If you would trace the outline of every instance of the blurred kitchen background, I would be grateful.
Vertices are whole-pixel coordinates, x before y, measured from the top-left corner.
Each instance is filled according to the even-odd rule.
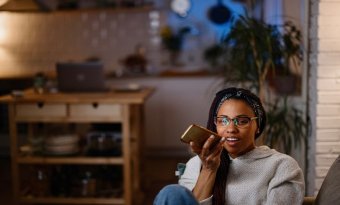
[[[323,4],[316,0],[312,6],[307,0],[193,0],[2,0],[3,4],[0,8],[0,94],[7,94],[14,90],[21,90],[33,86],[33,80],[38,74],[43,74],[48,80],[48,86],[53,87],[56,83],[55,66],[57,62],[70,62],[99,61],[103,63],[109,86],[151,86],[157,89],[145,106],[145,130],[144,155],[146,155],[144,185],[146,193],[150,190],[150,200],[162,185],[177,182],[174,173],[177,162],[185,162],[191,155],[186,145],[180,142],[179,137],[190,123],[205,125],[210,103],[216,91],[223,86],[224,79],[218,67],[213,66],[204,56],[205,52],[214,45],[219,44],[225,35],[229,32],[231,23],[240,15],[246,15],[245,8],[250,8],[251,15],[263,19],[268,23],[281,24],[286,20],[291,20],[302,33],[306,55],[318,53],[318,47],[313,44],[315,51],[309,51],[309,30],[315,31],[318,15],[327,9],[338,8],[338,4]],[[309,100],[308,95],[317,93],[315,74],[312,83],[313,91],[308,91],[308,58],[306,58],[300,73],[302,77],[301,90],[292,100],[305,112],[309,111],[308,100],[315,102],[316,97]],[[6,161],[9,155],[9,143],[6,105],[0,105],[0,153]],[[215,6],[222,6],[228,9],[227,19],[221,22],[209,13]],[[316,171],[310,171],[309,193],[313,193],[321,183],[325,170],[321,165],[322,173],[319,180],[314,181]],[[312,170],[315,165],[315,139],[316,131],[313,131],[311,162]],[[295,156],[305,170],[306,156]],[[320,159],[336,159],[321,150],[323,154]],[[176,39],[167,43],[163,42],[169,35]],[[338,15],[331,9],[325,16]],[[323,21],[326,26],[333,23],[324,18]],[[316,124],[315,109],[312,105],[314,117],[312,121]],[[310,38],[318,39],[316,33]],[[327,69],[334,70],[334,66],[328,66]],[[331,74],[322,77],[333,78]],[[322,87],[327,91],[333,89]],[[7,171],[5,162],[3,168]],[[156,170],[161,167],[161,172]]]
[[[210,9],[218,4],[218,1],[191,0],[186,15],[177,13],[171,7],[173,1],[121,0],[83,0],[79,1],[71,0],[51,0],[45,1],[11,0],[1,7],[4,11],[0,12],[0,54],[1,79],[15,81],[19,78],[25,84],[30,84],[33,76],[38,73],[44,73],[54,84],[56,62],[96,60],[103,62],[109,85],[131,83],[155,86],[157,90],[150,102],[154,114],[164,112],[159,117],[167,119],[162,119],[162,125],[153,126],[152,130],[148,129],[147,147],[167,147],[183,149],[183,145],[175,137],[193,120],[204,126],[211,98],[223,80],[219,75],[211,75],[217,72],[217,68],[213,67],[204,58],[205,50],[221,41],[223,36],[227,33],[231,22],[236,17],[245,13],[245,7],[251,1],[224,0],[223,5],[230,9],[230,18],[221,24],[213,23],[208,14]],[[304,1],[289,1],[266,1],[255,7],[254,13],[265,14],[268,22],[281,23],[284,16],[295,23],[303,31],[302,25],[304,21]],[[168,49],[162,43],[162,32],[169,28],[174,36],[184,28],[189,29],[182,41],[182,48],[175,60]],[[138,54],[145,58],[145,63],[138,68],[132,70],[129,63],[134,63],[133,56]],[[179,120],[177,113],[188,113],[187,121]],[[12,85],[21,86],[16,83],[11,83],[8,88],[1,87],[5,90],[11,89]],[[156,132],[157,128],[166,132]]]
[[[169,62],[168,51],[162,47],[162,38],[161,33],[166,27],[170,27],[174,34],[178,33],[180,29],[187,28],[189,32],[184,36],[182,50],[179,59],[181,63],[180,70],[192,70],[211,69],[203,57],[204,50],[221,41],[222,37],[228,32],[228,27],[234,18],[245,13],[244,8],[248,1],[228,0],[223,1],[223,5],[230,9],[230,19],[220,24],[214,23],[208,15],[209,9],[217,5],[218,1],[189,0],[190,4],[187,13],[183,16],[171,10],[171,3],[178,1],[136,0],[44,0],[35,1],[31,0],[9,0],[1,9],[6,11],[0,12],[1,78],[31,76],[38,72],[53,74],[56,62],[63,61],[83,61],[87,59],[98,59],[104,63],[107,74],[120,76],[123,72],[123,61],[130,55],[140,50],[147,60],[145,74],[152,75],[158,74],[168,69],[180,69]],[[266,9],[265,18],[271,23],[282,23],[283,15],[292,20],[301,29],[304,16],[304,6],[303,1],[280,1],[282,5],[273,1],[267,1],[266,8],[255,8],[259,10]]]

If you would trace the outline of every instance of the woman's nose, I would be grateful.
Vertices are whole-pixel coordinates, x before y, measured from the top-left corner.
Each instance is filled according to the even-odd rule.
[[[233,123],[235,122],[230,122],[232,123],[228,123],[230,124],[225,127],[225,132],[229,133],[233,133],[237,131],[237,128],[235,124]]]

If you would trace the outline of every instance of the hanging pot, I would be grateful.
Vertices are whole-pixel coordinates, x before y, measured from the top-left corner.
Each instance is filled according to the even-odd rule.
[[[231,16],[231,12],[229,8],[222,3],[223,0],[218,0],[216,5],[210,8],[208,12],[208,17],[213,23],[218,24],[222,24],[226,23],[230,20]]]

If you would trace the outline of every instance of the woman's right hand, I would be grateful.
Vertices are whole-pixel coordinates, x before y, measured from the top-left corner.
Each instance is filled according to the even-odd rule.
[[[216,136],[211,135],[206,141],[202,147],[200,147],[196,144],[194,142],[190,142],[191,150],[196,153],[199,157],[201,159],[202,165],[201,171],[195,186],[193,190],[194,196],[200,201],[206,199],[212,195],[213,188],[218,168],[220,165],[220,156],[223,149],[223,144],[226,139],[222,138],[219,143],[214,143],[214,139]]]
[[[213,143],[216,136],[212,135],[206,140],[202,148],[197,145],[192,141],[190,142],[190,146],[193,152],[197,154],[200,158],[202,162],[202,169],[204,169],[212,171],[217,171],[218,168],[220,164],[220,156],[223,149],[223,144],[226,138],[222,138],[219,143],[215,144]]]

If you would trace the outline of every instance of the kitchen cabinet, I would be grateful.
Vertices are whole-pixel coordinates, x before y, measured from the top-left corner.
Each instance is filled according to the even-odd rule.
[[[13,191],[16,204],[28,203],[41,204],[125,204],[127,205],[136,204],[142,195],[139,182],[140,180],[140,154],[143,141],[143,107],[146,100],[153,92],[153,88],[143,88],[143,89],[131,92],[116,92],[112,91],[105,93],[74,93],[70,94],[64,93],[55,93],[37,94],[30,90],[24,92],[23,96],[17,97],[9,95],[0,97],[0,103],[8,103],[10,141]],[[88,123],[118,123],[121,127],[121,155],[117,156],[92,156],[84,155],[83,152],[76,152],[80,154],[49,156],[51,155],[24,152],[22,148],[37,131],[35,125],[61,124],[65,125],[72,124],[86,124]],[[100,197],[88,193],[93,193],[91,186],[87,187],[85,197],[76,196],[55,196],[48,194],[41,194],[40,190],[45,190],[51,188],[48,184],[42,183],[45,180],[49,182],[54,181],[58,179],[56,175],[44,175],[43,171],[37,171],[40,182],[35,182],[35,195],[25,195],[25,191],[27,183],[24,179],[30,179],[37,176],[30,176],[29,167],[43,167],[43,169],[53,168],[60,172],[66,166],[71,167],[71,171],[81,167],[88,166],[94,170],[98,167],[106,167],[110,166],[121,167],[122,196],[110,196]],[[19,129],[21,124],[27,125],[24,133]],[[136,203],[132,201],[132,192],[134,199]],[[73,186],[69,182],[68,187]]]

